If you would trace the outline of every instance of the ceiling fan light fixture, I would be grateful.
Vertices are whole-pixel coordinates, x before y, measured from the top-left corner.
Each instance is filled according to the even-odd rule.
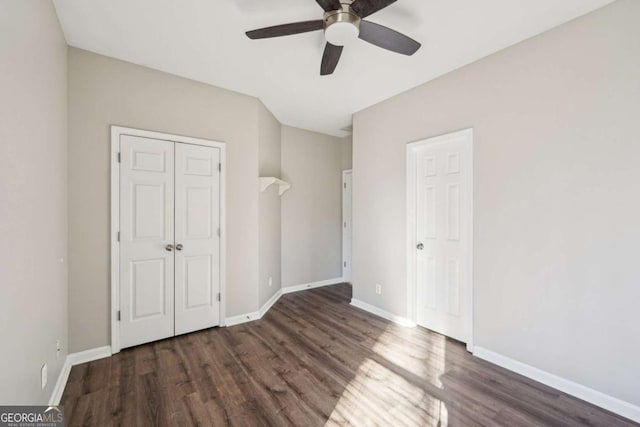
[[[328,27],[325,31],[325,37],[328,42],[336,46],[344,46],[357,39],[359,35],[359,30],[358,26],[352,23],[348,22],[338,22]]]
[[[325,37],[327,42],[335,46],[344,46],[357,39],[360,32],[360,18],[356,15],[350,12],[347,5],[347,10],[336,11],[325,14]]]

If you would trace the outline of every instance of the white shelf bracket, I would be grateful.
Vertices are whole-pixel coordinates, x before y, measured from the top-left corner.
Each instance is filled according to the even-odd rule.
[[[288,190],[291,188],[291,184],[287,182],[281,180],[275,177],[260,177],[260,191],[263,192],[271,185],[275,184],[278,185],[278,195],[281,196]]]

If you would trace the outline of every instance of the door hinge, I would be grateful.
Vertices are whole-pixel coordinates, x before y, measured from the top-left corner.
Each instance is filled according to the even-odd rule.
[[[121,154],[119,151],[117,154],[117,162],[120,163],[121,163]]]
[[[346,183],[342,184],[344,185],[344,189],[348,188],[347,187],[347,184]]]
[[[222,168],[222,166],[220,162],[219,164],[219,172],[221,172]]]
[[[217,296],[217,301],[220,302],[221,300],[221,293],[218,293]]]
[[[218,237],[221,237],[221,231],[219,227],[217,230],[217,233]]]
[[[344,228],[348,227],[347,226],[347,224],[345,221],[344,223]]]
[[[121,319],[121,312],[119,309],[117,312],[117,321],[120,321]]]
[[[346,260],[344,263],[343,262],[345,269],[347,265]]]
[[[117,241],[120,242],[120,233],[118,230],[117,235]]]

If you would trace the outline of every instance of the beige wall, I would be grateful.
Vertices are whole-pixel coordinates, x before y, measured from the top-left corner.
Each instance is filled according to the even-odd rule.
[[[0,336],[3,340],[0,355],[0,404],[47,404],[67,353],[67,181],[66,166],[67,128],[67,48],[52,4],[48,1],[3,0],[0,4],[0,158],[4,161],[0,173],[0,233],[2,240],[0,247]],[[48,363],[48,385],[41,390],[40,371],[44,363]],[[63,347],[60,356],[56,358],[56,342],[59,338]]]
[[[88,52],[72,48],[69,52],[69,200],[70,287],[69,308],[71,351],[78,351],[110,344],[109,224],[110,124],[222,141],[227,145],[227,317],[255,311],[258,307],[258,246],[256,242],[258,234],[258,121],[259,101],[253,98]]]
[[[341,149],[342,149],[341,159],[342,170],[352,169],[352,157],[353,143],[352,138],[353,137],[349,136],[342,139]]]
[[[623,0],[361,112],[354,117],[354,297],[401,316],[406,313],[405,196],[405,143],[473,126],[475,133],[475,207],[474,278],[475,344],[517,360],[632,403],[640,404],[638,355],[640,351],[640,324],[636,310],[640,295],[640,275],[636,267],[640,232],[640,78],[640,1]],[[382,298],[373,291],[376,281],[387,289]]]
[[[341,277],[341,201],[342,139],[290,127],[282,126],[282,178],[291,183],[292,187],[282,198],[282,288],[308,283]]]
[[[264,192],[260,193],[259,200],[259,281],[258,285],[259,303],[260,308],[281,288],[281,199],[275,186],[271,186]],[[266,176],[281,177],[281,125],[269,111],[260,102],[259,109],[259,176]],[[269,287],[269,277],[273,284]]]

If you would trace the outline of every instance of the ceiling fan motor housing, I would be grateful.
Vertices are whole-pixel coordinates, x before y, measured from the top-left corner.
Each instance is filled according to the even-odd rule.
[[[343,46],[358,38],[360,29],[361,18],[351,11],[350,2],[342,2],[341,9],[333,11],[326,12],[324,16],[325,36],[328,42],[336,46]]]

